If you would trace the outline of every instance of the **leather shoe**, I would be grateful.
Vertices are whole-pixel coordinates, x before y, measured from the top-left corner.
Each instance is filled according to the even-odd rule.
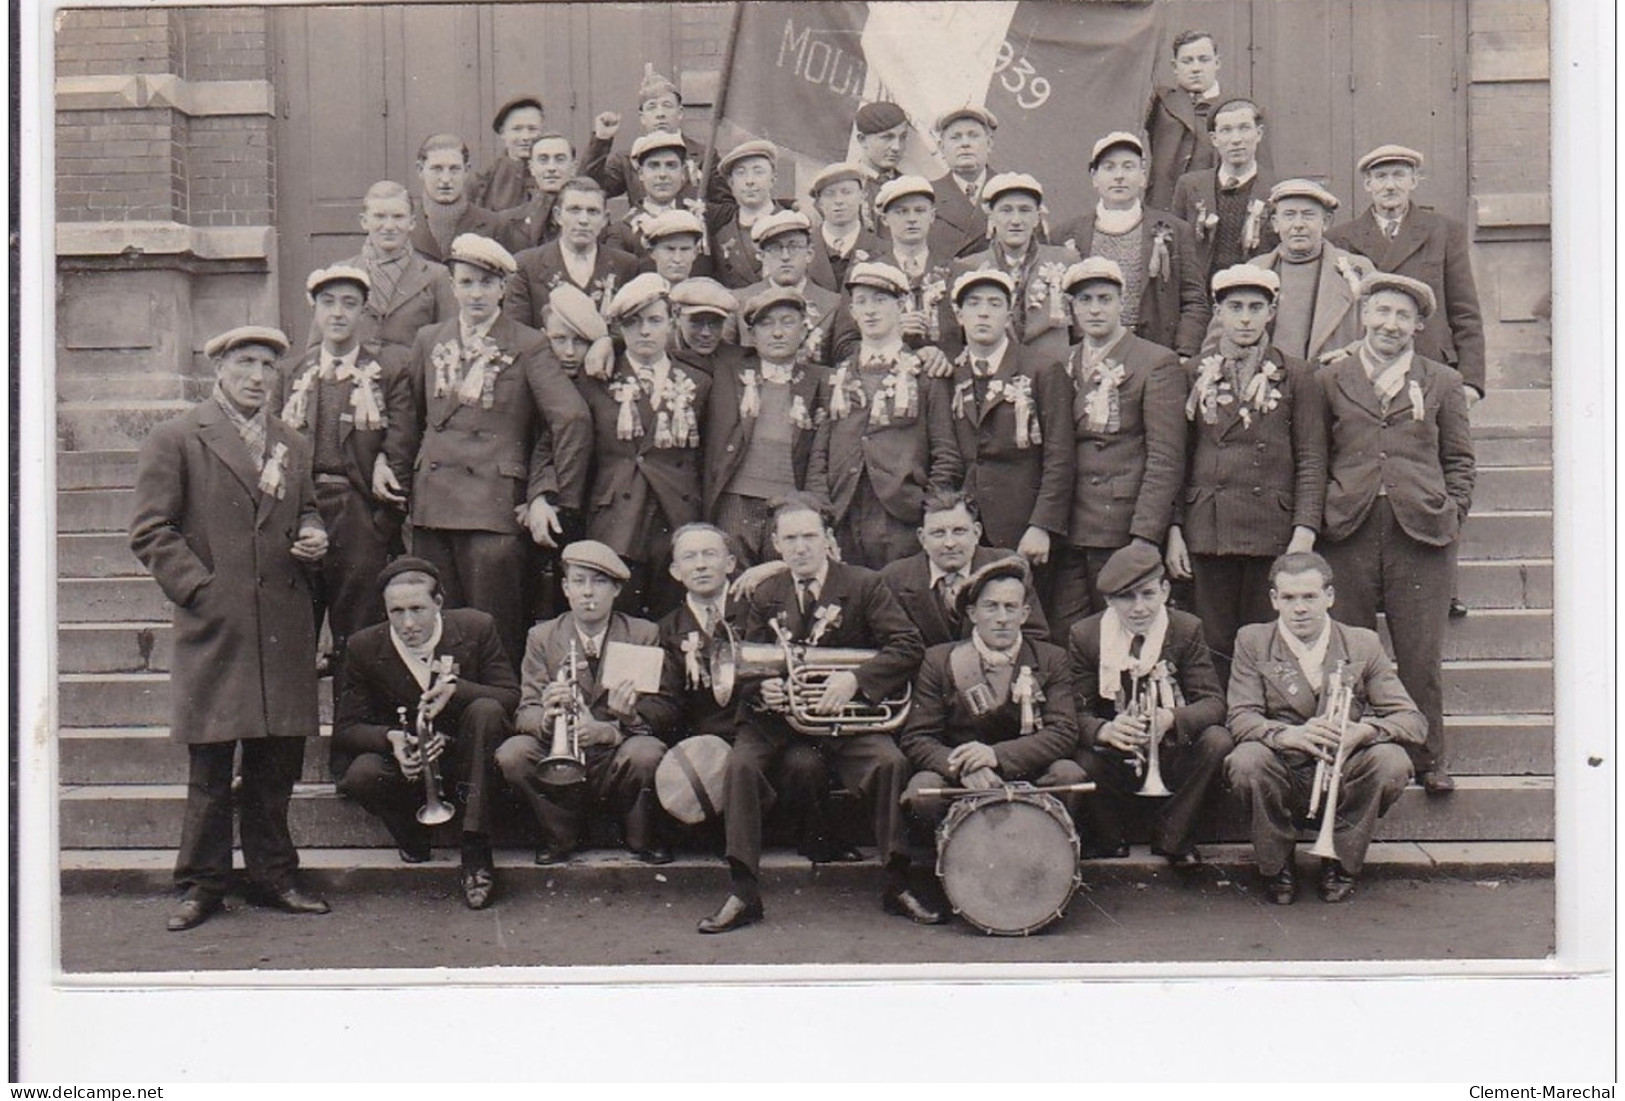
[[[1272,902],[1277,905],[1290,905],[1294,903],[1298,892],[1298,883],[1295,868],[1290,863],[1274,876],[1263,876],[1264,887]]]
[[[564,865],[570,862],[573,854],[573,850],[558,848],[551,845],[543,845],[536,848],[534,856],[534,865],[548,867]]]
[[[460,874],[460,884],[463,892],[465,903],[471,910],[480,910],[490,906],[494,893],[494,873],[490,867],[464,867]]]
[[[432,858],[432,853],[430,849],[426,848],[419,850],[403,846],[398,848],[398,855],[401,862],[408,864],[418,864],[429,862]]]
[[[1344,870],[1339,861],[1333,860],[1323,860],[1319,885],[1319,893],[1322,900],[1329,903],[1343,902],[1354,892],[1355,878]]]
[[[1083,859],[1120,859],[1127,858],[1130,854],[1130,846],[1124,842],[1113,846],[1098,846],[1086,848],[1083,853]]]
[[[716,912],[698,922],[697,931],[702,934],[718,934],[738,929],[762,920],[764,916],[764,908],[760,899],[748,903],[731,893]]]
[[[864,858],[862,852],[855,846],[818,837],[805,843],[799,849],[800,854],[814,864],[829,863],[855,863],[862,862]]]
[[[635,859],[646,865],[658,866],[672,863],[674,858],[671,850],[668,846],[661,844],[655,844],[646,849],[634,849],[630,850]]]
[[[1428,795],[1441,795],[1448,794],[1454,791],[1456,787],[1455,781],[1445,768],[1441,767],[1422,773],[1421,782]]]
[[[330,906],[323,898],[305,892],[297,886],[290,886],[274,892],[268,896],[265,903],[268,907],[295,914],[325,914],[330,912]]]
[[[1169,866],[1175,869],[1191,869],[1203,866],[1205,862],[1197,850],[1192,849],[1182,853],[1161,853]]]
[[[909,889],[889,889],[882,895],[882,909],[889,914],[903,916],[916,923],[926,925],[935,925],[944,924],[948,918],[940,911],[929,907]]]
[[[170,914],[167,920],[167,931],[184,931],[201,924],[222,907],[222,899],[213,895],[201,895],[183,899]]]

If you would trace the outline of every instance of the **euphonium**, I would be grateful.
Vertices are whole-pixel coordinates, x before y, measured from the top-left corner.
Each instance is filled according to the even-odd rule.
[[[875,705],[856,698],[835,714],[818,714],[814,709],[830,677],[842,671],[853,671],[879,653],[870,649],[813,647],[792,643],[782,634],[779,644],[739,642],[725,623],[712,644],[709,662],[714,697],[722,706],[730,702],[740,679],[785,678],[789,699],[785,721],[794,730],[805,735],[822,736],[892,732],[901,728],[908,715],[912,690],[906,685],[898,694]]]
[[[1311,815],[1316,810],[1316,802],[1320,803],[1320,824],[1316,839],[1310,851],[1314,855],[1327,859],[1337,859],[1334,841],[1336,814],[1342,773],[1346,764],[1348,750],[1347,731],[1353,696],[1352,688],[1343,681],[1343,663],[1339,662],[1335,675],[1336,683],[1330,695],[1328,714],[1336,719],[1338,726],[1338,747],[1332,764],[1327,771],[1324,760],[1316,767],[1317,782],[1323,771],[1328,772],[1323,800],[1318,799],[1320,788],[1318,783],[1312,788]]]
[[[548,756],[540,764],[537,777],[538,782],[552,788],[569,788],[585,782],[587,778],[586,757],[580,742],[580,724],[585,714],[585,706],[577,676],[578,658],[576,641],[571,640],[566,663],[559,671],[557,682],[571,686],[571,700],[554,720],[553,733]]]
[[[1135,794],[1146,797],[1165,797],[1173,794],[1165,785],[1160,773],[1159,737],[1156,728],[1156,713],[1159,706],[1166,706],[1172,711],[1171,686],[1167,684],[1167,675],[1160,665],[1143,679],[1143,686],[1136,693],[1141,715],[1146,721],[1149,740],[1146,756],[1145,776],[1142,785]]]

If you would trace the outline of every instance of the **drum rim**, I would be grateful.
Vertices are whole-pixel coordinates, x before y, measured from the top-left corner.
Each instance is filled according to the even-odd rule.
[[[1082,883],[1081,844],[1075,824],[1059,799],[1042,791],[1024,791],[1009,788],[956,799],[937,830],[935,872],[953,913],[986,935],[997,936],[1026,937],[1041,931],[1062,918]],[[1065,828],[1065,836],[1073,855],[1073,872],[1062,898],[1053,911],[1040,919],[1020,927],[994,927],[966,913],[963,905],[955,901],[950,893],[942,862],[947,851],[945,842],[950,840],[953,827],[995,803],[1022,803],[1037,808]]]

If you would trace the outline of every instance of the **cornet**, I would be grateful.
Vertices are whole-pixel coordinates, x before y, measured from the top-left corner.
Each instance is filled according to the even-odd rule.
[[[540,764],[537,777],[538,782],[551,788],[566,789],[585,782],[587,778],[586,757],[580,742],[580,725],[585,713],[585,706],[577,677],[578,663],[577,644],[572,638],[565,666],[559,670],[557,683],[570,685],[571,700],[555,719],[549,754]]]
[[[1160,739],[1156,730],[1156,712],[1159,706],[1174,707],[1166,676],[1159,666],[1149,674],[1134,679],[1133,693],[1128,704],[1129,713],[1145,720],[1149,742],[1143,758],[1137,754],[1135,758],[1136,773],[1144,769],[1144,780],[1136,795],[1146,797],[1165,797],[1171,795],[1160,774]]]
[[[1311,788],[1309,814],[1311,818],[1319,814],[1320,824],[1316,839],[1310,851],[1314,855],[1329,859],[1337,859],[1334,841],[1336,812],[1341,780],[1347,757],[1347,732],[1353,698],[1352,686],[1344,681],[1345,662],[1339,661],[1333,674],[1334,681],[1327,693],[1325,715],[1335,720],[1338,726],[1338,744],[1333,763],[1329,767],[1323,759],[1318,760]]]
[[[413,726],[413,733],[417,743],[419,753],[424,755],[422,772],[425,789],[425,803],[416,814],[417,821],[427,827],[448,822],[455,815],[455,807],[441,795],[441,778],[437,760],[426,760],[427,747],[434,734],[433,722],[426,713],[426,704],[421,697]],[[453,659],[448,655],[443,655],[431,665],[428,689],[433,689],[446,677],[453,675]],[[401,722],[405,726],[405,707],[398,709]]]

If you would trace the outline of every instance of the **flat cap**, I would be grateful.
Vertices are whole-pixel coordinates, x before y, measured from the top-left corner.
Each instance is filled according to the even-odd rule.
[[[881,290],[899,296],[910,294],[910,285],[908,277],[898,268],[893,265],[880,262],[859,262],[853,264],[846,277],[844,285],[849,288],[857,286],[865,286]]]
[[[1092,148],[1089,166],[1092,171],[1104,154],[1113,148],[1123,146],[1134,149],[1139,156],[1145,157],[1145,147],[1143,141],[1135,134],[1125,131],[1114,131],[1097,140]]]
[[[934,129],[939,133],[946,130],[953,122],[963,119],[972,119],[980,123],[990,132],[998,128],[998,121],[991,111],[975,104],[968,104],[948,110],[937,118]]]
[[[728,289],[715,280],[704,277],[695,277],[680,282],[670,289],[669,296],[672,303],[688,312],[710,312],[726,317],[732,316],[739,308],[739,301]]]
[[[1032,597],[1032,576],[1026,559],[1018,554],[1011,553],[987,563],[970,573],[955,599],[959,613],[963,617],[988,585],[994,581],[1012,579],[1022,581],[1028,599]]]
[[[684,136],[680,133],[671,131],[657,130],[639,136],[631,145],[630,158],[634,164],[641,165],[642,160],[650,153],[662,150],[674,150],[684,157],[687,153],[687,146]]]
[[[646,62],[642,79],[638,91],[638,101],[640,106],[650,100],[668,93],[675,95],[681,101],[680,89],[670,78],[654,72],[653,64]]]
[[[378,575],[377,584],[380,591],[384,590],[394,578],[409,573],[421,573],[433,579],[437,585],[441,582],[440,572],[433,562],[423,558],[408,555],[395,558],[388,563]]]
[[[792,305],[805,312],[807,304],[805,297],[792,287],[771,286],[754,296],[744,304],[742,316],[746,325],[754,325],[757,319],[768,310],[779,305]]]
[[[1099,256],[1090,256],[1077,263],[1070,265],[1063,276],[1062,291],[1069,294],[1076,288],[1089,281],[1105,280],[1116,283],[1120,288],[1125,286],[1125,279],[1120,267],[1115,261]]]
[[[646,272],[632,278],[613,295],[608,310],[609,318],[619,321],[637,313],[656,300],[668,297],[670,288],[666,281],[656,273]]]
[[[1280,278],[1273,270],[1247,263],[1241,263],[1222,269],[1214,274],[1211,281],[1212,294],[1216,300],[1226,292],[1240,288],[1250,288],[1264,291],[1272,299],[1278,298],[1280,290]]]
[[[726,788],[727,761],[731,751],[729,743],[716,734],[701,734],[683,738],[663,754],[655,771],[654,786],[661,805],[671,816],[688,825],[696,825],[710,818],[720,817]]]
[[[861,167],[849,161],[829,165],[819,171],[814,177],[809,187],[810,193],[815,199],[822,190],[838,182],[851,181],[863,184],[865,177]]]
[[[643,226],[642,233],[645,241],[651,244],[666,237],[686,234],[703,237],[705,233],[704,225],[696,215],[686,209],[672,209],[664,212],[648,220]]]
[[[1037,179],[1030,174],[1018,172],[996,174],[985,183],[982,194],[982,202],[985,207],[991,208],[1002,194],[1012,192],[1026,192],[1032,194],[1041,203],[1043,199],[1043,188]]]
[[[992,268],[965,271],[954,281],[951,291],[951,301],[957,305],[965,293],[974,286],[984,284],[996,285],[1003,289],[1009,299],[1013,301],[1015,294],[1015,282],[1013,277],[1003,270]]]
[[[364,270],[350,265],[337,264],[329,267],[316,269],[307,278],[306,284],[307,296],[312,303],[316,296],[326,285],[339,282],[353,283],[361,288],[364,295],[370,293],[371,287],[370,277]]]
[[[251,325],[234,328],[211,339],[204,346],[204,354],[210,358],[217,358],[236,348],[246,345],[258,345],[270,348],[279,356],[285,354],[290,346],[288,338],[278,329]]]
[[[1164,566],[1161,554],[1155,546],[1139,541],[1134,541],[1113,553],[1099,572],[1097,580],[1098,590],[1104,595],[1110,596],[1120,594],[1132,589],[1144,581],[1164,577]]]
[[[505,101],[497,110],[493,117],[492,126],[493,132],[500,134],[509,114],[518,109],[526,107],[532,107],[545,115],[545,107],[540,97],[532,94],[522,94]]]
[[[1424,320],[1432,316],[1437,308],[1436,296],[1429,285],[1416,279],[1399,274],[1375,271],[1361,279],[1360,292],[1362,297],[1367,297],[1379,291],[1390,290],[1406,294],[1416,303],[1420,316]]]
[[[1371,150],[1358,159],[1357,170],[1362,173],[1379,164],[1390,162],[1399,162],[1408,163],[1418,170],[1422,169],[1424,162],[1423,154],[1416,150],[1398,144],[1385,144]]]
[[[624,582],[630,579],[630,571],[624,562],[611,547],[597,540],[581,540],[565,546],[561,553],[561,561],[565,566],[576,565],[591,569],[618,582]]]
[[[1296,178],[1281,181],[1274,185],[1270,191],[1268,200],[1272,205],[1286,198],[1308,198],[1318,203],[1329,212],[1337,209],[1340,204],[1335,195],[1315,181],[1302,178]]]
[[[776,164],[777,150],[773,143],[765,140],[748,140],[736,146],[721,157],[718,163],[718,172],[725,178],[735,164],[754,157],[763,158]]]
[[[875,208],[883,213],[893,202],[906,196],[920,195],[935,201],[935,189],[929,180],[922,176],[914,175],[903,175],[887,181],[878,189],[875,200]]]
[[[908,116],[901,107],[894,103],[882,101],[865,104],[859,107],[854,117],[854,125],[859,135],[870,135],[886,131],[908,122]]]
[[[579,337],[591,343],[608,335],[608,329],[597,307],[589,296],[566,280],[562,280],[550,293],[547,302],[548,309]]]
[[[811,233],[811,222],[804,214],[793,210],[779,210],[757,220],[751,227],[751,238],[759,247],[772,239],[790,232]]]
[[[499,243],[487,237],[471,233],[463,233],[454,239],[446,261],[448,265],[458,262],[467,263],[498,275],[508,276],[517,272],[517,265],[511,253]]]

